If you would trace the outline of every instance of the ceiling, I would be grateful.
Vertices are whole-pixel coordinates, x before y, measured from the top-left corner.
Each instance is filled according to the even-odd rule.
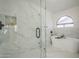
[[[79,0],[46,0],[46,4],[47,10],[48,10],[53,13],[56,13],[70,8],[77,6],[79,6]],[[27,0],[34,3],[39,6],[40,4],[40,0]],[[45,0],[41,0],[44,5]],[[43,5],[42,7],[44,7]]]

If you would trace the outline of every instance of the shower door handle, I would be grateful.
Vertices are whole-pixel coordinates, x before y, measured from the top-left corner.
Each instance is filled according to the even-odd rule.
[[[36,37],[39,38],[40,38],[40,28],[38,26],[36,29]]]

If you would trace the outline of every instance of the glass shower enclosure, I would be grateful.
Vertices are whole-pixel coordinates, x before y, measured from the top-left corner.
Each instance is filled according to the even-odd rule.
[[[4,1],[4,0],[2,1],[0,0],[1,5],[2,4],[1,6],[3,6],[3,8],[0,15],[0,22],[1,22],[0,26],[1,24],[0,28],[1,26],[0,33],[0,57],[9,57],[7,58],[12,57],[10,58],[17,57],[24,57],[28,58],[28,57],[30,58],[35,57],[33,58],[39,57],[37,58],[42,57],[46,57],[46,53],[44,52],[46,52],[45,41],[45,25],[44,27],[45,23],[45,9],[44,11],[41,7],[45,4],[42,3],[46,0],[12,0]],[[3,24],[4,26],[1,25]]]

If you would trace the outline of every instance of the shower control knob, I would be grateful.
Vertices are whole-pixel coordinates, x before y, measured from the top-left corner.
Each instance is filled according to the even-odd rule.
[[[5,24],[2,24],[1,20],[0,23],[0,31],[4,25]]]

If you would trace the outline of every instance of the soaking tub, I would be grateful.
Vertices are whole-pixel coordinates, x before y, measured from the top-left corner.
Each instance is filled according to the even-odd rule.
[[[66,51],[78,53],[79,51],[79,39],[66,37],[64,38],[57,39],[56,36],[52,36],[52,41],[53,45],[52,43],[52,48],[56,48],[61,50]]]

